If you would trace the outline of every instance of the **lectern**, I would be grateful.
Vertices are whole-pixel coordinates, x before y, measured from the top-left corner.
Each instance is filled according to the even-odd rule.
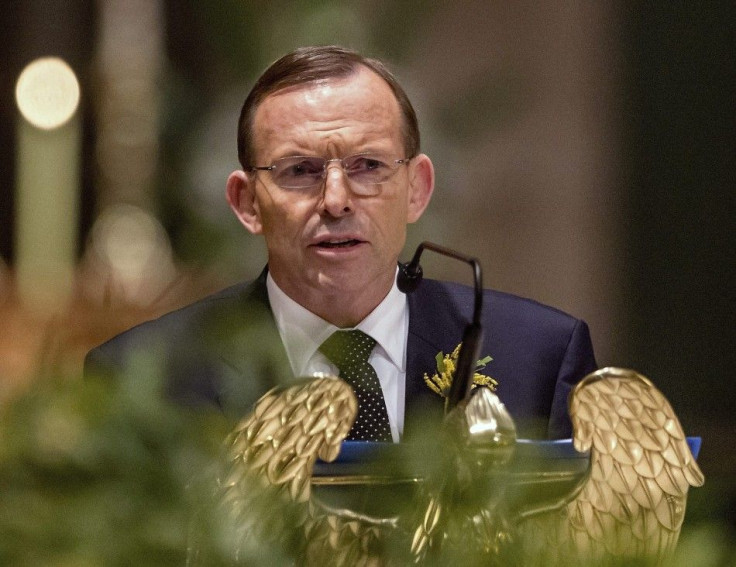
[[[704,479],[695,459],[699,440],[686,438],[672,407],[650,380],[631,370],[607,367],[585,377],[570,394],[569,406],[574,439],[552,442],[515,439],[513,424],[493,392],[482,387],[446,416],[444,426],[423,444],[343,443],[358,408],[350,387],[335,377],[306,378],[271,391],[258,402],[252,414],[245,418],[227,441],[227,459],[219,482],[218,505],[227,511],[238,550],[260,545],[287,547],[298,565],[397,565],[418,564],[549,565],[590,564],[597,561],[644,559],[663,563],[674,549],[684,517],[689,486],[701,486]]]

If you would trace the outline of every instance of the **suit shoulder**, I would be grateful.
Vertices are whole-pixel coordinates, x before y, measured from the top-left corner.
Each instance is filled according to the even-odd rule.
[[[547,305],[535,300],[500,291],[489,289],[483,289],[483,311],[487,316],[500,317],[511,317],[518,321],[527,319],[533,321],[537,324],[541,321],[555,321],[559,323],[564,322],[573,326],[579,319],[555,307]],[[460,310],[468,314],[472,312],[475,301],[475,291],[473,287],[457,283],[434,280],[424,280],[422,284],[423,292],[434,302],[454,302]]]
[[[140,344],[150,340],[174,340],[178,337],[195,332],[199,325],[229,313],[241,313],[250,305],[258,305],[264,300],[260,296],[257,282],[246,282],[234,285],[219,291],[187,305],[150,320],[142,322],[113,337],[94,349],[105,351],[124,349],[135,343]]]

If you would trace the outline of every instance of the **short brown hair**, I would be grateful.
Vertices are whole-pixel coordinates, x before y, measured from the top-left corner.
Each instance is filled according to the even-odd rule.
[[[333,45],[301,47],[285,55],[272,64],[258,79],[246,99],[241,110],[238,126],[238,158],[244,170],[253,165],[253,144],[252,131],[254,116],[259,105],[266,97],[280,90],[325,79],[348,77],[354,73],[362,66],[376,73],[388,84],[397,99],[403,119],[402,130],[404,141],[405,158],[413,157],[419,153],[420,139],[417,118],[410,100],[394,76],[381,61],[365,57],[352,50]]]

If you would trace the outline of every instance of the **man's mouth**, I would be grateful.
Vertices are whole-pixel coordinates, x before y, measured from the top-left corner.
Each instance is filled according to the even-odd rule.
[[[323,241],[318,243],[318,247],[325,248],[344,248],[354,246],[360,244],[360,241],[355,239],[345,239],[343,240],[339,240]]]

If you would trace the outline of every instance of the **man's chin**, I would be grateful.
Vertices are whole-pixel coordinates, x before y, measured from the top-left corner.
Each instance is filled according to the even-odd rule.
[[[316,287],[318,291],[331,295],[346,295],[351,294],[372,285],[366,281],[364,273],[362,279],[359,274],[356,274],[354,270],[342,269],[333,269],[335,270],[320,271],[316,280]]]
[[[378,294],[383,298],[393,284],[395,273],[384,270],[380,272],[361,263],[360,265],[320,271],[316,280],[318,290],[327,295],[340,297],[344,301],[348,301],[352,297],[360,297],[365,295]],[[386,274],[381,277],[380,273]]]

